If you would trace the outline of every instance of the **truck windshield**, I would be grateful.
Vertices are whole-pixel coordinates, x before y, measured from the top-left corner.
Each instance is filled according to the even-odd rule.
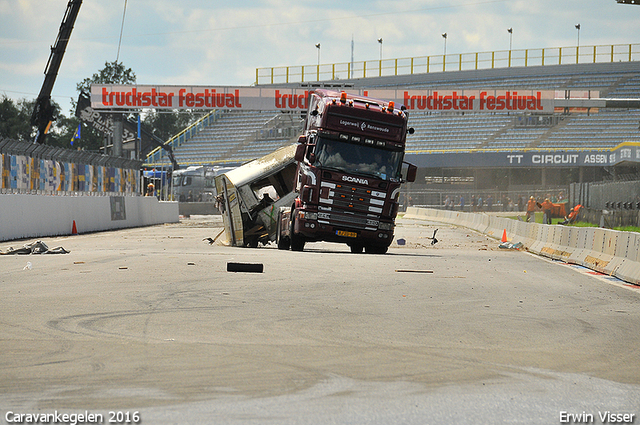
[[[385,180],[398,178],[402,157],[402,152],[396,152],[368,146],[346,143],[321,137],[318,141],[315,152],[316,154],[316,165],[322,168],[333,168],[347,173],[360,174],[372,176]]]

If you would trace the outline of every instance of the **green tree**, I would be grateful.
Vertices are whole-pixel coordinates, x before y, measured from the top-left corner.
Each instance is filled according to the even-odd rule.
[[[104,68],[95,73],[90,77],[84,79],[76,85],[77,93],[90,93],[90,88],[92,84],[135,84],[136,80],[135,72],[131,68],[127,68],[122,62],[115,61],[111,62],[106,61]],[[81,138],[78,140],[74,140],[74,148],[78,148],[93,151],[99,151],[106,135],[96,130],[90,125],[81,124]],[[80,120],[74,117],[67,120],[70,126],[69,131],[65,136],[69,135],[68,145],[77,130]],[[76,104],[75,100],[72,104],[75,110]]]
[[[146,111],[143,115],[143,125],[146,130],[151,132],[159,138],[165,141],[177,134],[189,125],[195,121],[198,117],[203,115],[201,111],[164,111],[160,112],[152,110]],[[113,62],[105,62],[105,67],[94,74],[91,78],[86,78],[76,85],[78,93],[89,93],[91,84],[136,84],[136,73],[130,68],[126,68],[122,62],[115,61]],[[94,150],[99,149],[104,136],[91,128],[83,125],[82,140],[78,143],[84,148]]]
[[[35,129],[31,126],[30,121],[33,110],[35,106],[35,100],[21,99],[15,102],[4,95],[0,101],[0,138],[7,138],[21,141],[30,142],[34,140],[35,136]],[[52,123],[47,136],[47,144],[62,147],[68,147],[71,135],[67,138],[69,131],[69,126],[74,124],[70,119],[61,114],[61,107],[54,101],[52,101],[55,119]]]
[[[17,104],[11,99],[3,95],[0,101],[0,139],[8,138],[23,141],[27,141],[31,140],[32,128],[30,124],[31,111],[26,111],[26,100],[21,100]],[[30,105],[33,105],[33,100]]]
[[[122,62],[115,61],[111,62],[106,61],[104,68],[95,73],[90,78],[86,78],[76,85],[78,93],[82,92],[89,93],[91,84],[136,84],[136,76],[134,72],[131,68],[126,68]]]

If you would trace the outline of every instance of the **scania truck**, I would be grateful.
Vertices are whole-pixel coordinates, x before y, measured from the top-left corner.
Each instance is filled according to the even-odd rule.
[[[404,161],[406,136],[414,130],[408,127],[408,118],[404,106],[376,99],[322,89],[318,89],[310,95],[308,111],[303,133],[299,138],[295,153],[297,164],[295,187],[296,196],[290,207],[281,208],[278,214],[276,241],[279,249],[303,251],[306,242],[323,241],[346,243],[354,253],[386,253],[393,239],[401,184],[405,181],[411,182],[415,180],[417,167]]]

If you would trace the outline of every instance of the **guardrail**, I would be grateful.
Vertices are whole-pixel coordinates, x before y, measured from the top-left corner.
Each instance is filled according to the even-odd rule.
[[[404,218],[423,219],[452,224],[473,229],[490,237],[500,239],[505,231],[509,242],[521,242],[527,250],[539,255],[573,264],[577,264],[605,274],[614,276],[622,280],[640,286],[640,233],[619,231],[600,228],[583,228],[522,222],[507,218],[490,215],[412,207],[408,207]]]
[[[298,82],[306,82],[405,75],[422,73],[519,67],[588,63],[597,63],[640,60],[640,44],[617,44],[615,45],[580,46],[510,50],[425,56],[326,64],[256,68],[256,84],[276,84]]]

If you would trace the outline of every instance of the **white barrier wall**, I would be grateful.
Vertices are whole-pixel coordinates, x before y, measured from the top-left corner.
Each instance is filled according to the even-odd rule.
[[[503,233],[506,229],[508,242],[521,242],[528,251],[554,259],[580,265],[604,273],[615,276],[625,281],[635,284],[640,284],[640,234],[599,228],[583,228],[522,222],[511,219],[484,214],[439,210],[425,208],[409,207],[404,217],[408,218],[429,220],[453,224],[474,229],[496,239],[501,239]]]
[[[128,196],[55,196],[20,194],[0,194],[0,241],[37,237],[68,235],[72,234],[74,220],[79,233],[179,222],[178,202],[160,202],[154,197]]]

